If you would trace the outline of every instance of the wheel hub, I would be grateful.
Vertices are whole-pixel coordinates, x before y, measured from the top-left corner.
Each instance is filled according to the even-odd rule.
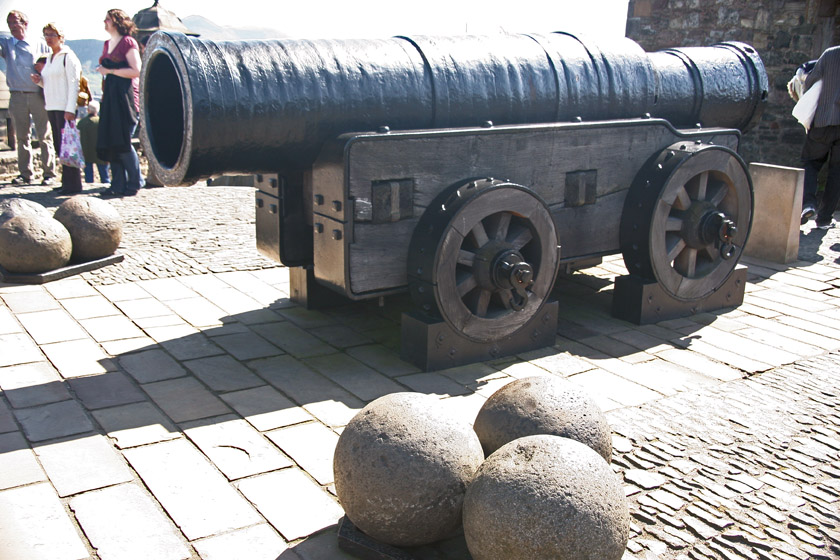
[[[493,276],[496,286],[500,289],[514,291],[510,300],[511,308],[517,311],[523,309],[527,303],[529,294],[528,289],[534,282],[534,269],[518,252],[511,250],[501,253],[497,258],[493,267]]]
[[[533,285],[535,277],[535,269],[521,254],[507,243],[499,242],[490,242],[477,253],[473,268],[473,272],[480,288],[494,292],[505,291],[513,291],[509,300],[510,308],[515,311],[523,309],[528,301],[529,294],[528,289]]]
[[[684,217],[682,235],[687,245],[695,249],[701,249],[713,245],[719,249],[722,258],[727,259],[734,255],[735,247],[732,242],[738,230],[734,221],[716,207],[708,202],[702,201],[693,203]]]

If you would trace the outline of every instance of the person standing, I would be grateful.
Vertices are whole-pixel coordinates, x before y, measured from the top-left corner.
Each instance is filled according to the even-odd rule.
[[[812,87],[818,80],[822,80],[822,87],[811,127],[808,132],[802,152],[801,162],[805,171],[804,184],[802,219],[803,224],[816,214],[816,227],[822,229],[834,228],[833,215],[840,201],[840,46],[835,46],[824,51],[808,75],[803,88],[803,93]],[[828,162],[828,173],[824,193],[818,209],[816,202],[817,180],[821,167]]]
[[[100,108],[100,124],[97,143],[97,151],[100,158],[110,162],[111,176],[111,186],[102,196],[134,196],[144,183],[140,170],[138,155],[131,142],[139,120],[139,80],[141,65],[141,57],[138,43],[131,35],[135,27],[130,17],[122,10],[112,9],[107,12],[104,22],[105,30],[112,36],[104,45],[97,70],[103,77],[103,90]]]
[[[98,170],[100,182],[109,184],[108,163],[98,158],[96,149],[97,143],[99,120],[99,103],[95,100],[91,100],[88,105],[88,114],[79,121],[77,127],[79,130],[81,139],[83,154],[85,161],[85,183],[94,183],[94,164]]]
[[[40,147],[43,176],[42,185],[51,185],[55,184],[56,168],[56,157],[48,120],[43,92],[30,78],[35,68],[35,63],[38,58],[49,53],[47,45],[40,39],[27,39],[28,17],[20,11],[14,10],[7,14],[7,23],[12,37],[0,37],[0,54],[6,62],[6,77],[10,92],[9,111],[14,125],[17,149],[19,175],[11,181],[16,185],[32,184],[34,177],[34,169],[32,161],[31,127],[30,122],[34,122],[36,131],[40,139]]]
[[[46,108],[53,135],[55,151],[59,153],[64,127],[75,127],[75,120],[81,70],[81,64],[77,56],[64,43],[64,34],[55,23],[49,23],[43,29],[44,38],[51,51],[40,74],[32,74],[32,80],[43,87]],[[80,168],[62,165],[61,187],[57,189],[59,194],[75,194],[82,191],[81,172]]]

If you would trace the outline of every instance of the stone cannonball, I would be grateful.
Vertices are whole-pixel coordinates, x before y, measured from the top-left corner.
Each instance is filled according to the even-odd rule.
[[[501,447],[483,463],[466,492],[463,515],[464,535],[473,560],[618,560],[622,558],[629,536],[629,512],[621,482],[608,464],[588,446],[571,439],[550,435],[535,435],[518,439]]]
[[[62,224],[50,217],[45,218],[32,215],[22,215],[13,217],[0,224],[0,266],[12,273],[41,273],[63,267],[68,263],[72,250],[70,234]]]
[[[21,198],[12,198],[10,199],[0,200],[0,224],[1,224],[16,216],[35,216],[44,219],[53,219],[52,212],[40,204],[36,202]]]
[[[88,261],[106,257],[113,254],[119,246],[122,235],[123,222],[117,210],[107,201],[97,198],[85,196],[77,196],[69,199],[61,204],[55,212],[55,218],[65,226],[71,235],[73,246],[72,258],[76,261]]]
[[[484,403],[475,420],[474,427],[487,456],[503,445],[518,438],[530,435],[547,434],[571,438],[589,446],[602,456],[607,462],[611,462],[611,430],[604,414],[590,396],[564,379],[552,376],[536,376],[514,381],[497,391]]]
[[[378,541],[395,546],[415,546],[431,543],[450,536],[460,527],[464,493],[469,482],[484,458],[480,443],[469,423],[453,416],[436,397],[415,393],[395,393],[377,399],[366,406],[347,424],[338,441],[334,456],[334,469],[336,492],[348,518],[360,530]]]

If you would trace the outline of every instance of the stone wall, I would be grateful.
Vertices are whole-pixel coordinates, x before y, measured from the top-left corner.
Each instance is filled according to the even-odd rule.
[[[746,161],[798,167],[800,150],[805,137],[804,129],[790,114],[794,103],[787,93],[786,84],[800,63],[818,58],[822,51],[831,46],[840,44],[840,1],[830,0],[629,0],[626,36],[636,41],[647,51],[684,46],[704,46],[723,41],[742,41],[751,45],[758,51],[766,67],[770,86],[768,103],[759,125],[743,137],[741,151]]]

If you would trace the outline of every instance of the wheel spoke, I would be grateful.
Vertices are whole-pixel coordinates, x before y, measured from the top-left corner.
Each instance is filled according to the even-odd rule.
[[[688,210],[691,205],[691,199],[685,187],[686,186],[680,186],[677,190],[675,199],[673,205],[676,208],[680,210]]]
[[[474,241],[477,248],[483,247],[489,240],[489,238],[482,221],[478,221],[471,231],[472,236]]]
[[[476,255],[472,252],[462,249],[459,252],[457,263],[458,264],[470,267],[474,265]]]
[[[716,207],[723,201],[726,196],[728,192],[728,187],[724,184],[720,184],[713,194],[709,201]]]
[[[716,249],[714,245],[708,245],[703,247],[700,251],[699,256],[705,256],[710,262],[714,262],[720,255],[720,251]]]
[[[689,278],[694,277],[696,272],[697,256],[697,249],[689,247],[680,253],[674,262],[674,268],[684,276]]]
[[[508,240],[511,244],[515,250],[520,250],[526,245],[533,239],[533,234],[529,228],[522,228],[513,238]]]
[[[694,200],[702,201],[706,199],[707,191],[709,176],[709,172],[705,171],[699,175],[697,189],[697,195]]]
[[[479,317],[486,317],[490,301],[492,295],[492,291],[488,290],[481,290],[479,297],[476,303],[475,315]]]
[[[496,291],[502,304],[505,309],[510,310],[511,308],[510,302],[513,298],[513,290],[507,289],[503,289]]]
[[[499,217],[499,218],[494,235],[494,239],[498,241],[503,241],[506,239],[511,221],[512,215],[508,212],[503,212]]]
[[[685,240],[681,238],[679,238],[676,243],[668,252],[667,258],[667,262],[672,263],[683,250],[687,246]]]
[[[666,232],[670,231],[673,232],[677,231],[681,231],[683,225],[683,221],[681,218],[673,216],[668,216],[665,226],[665,230]]]
[[[469,275],[463,280],[457,284],[457,290],[460,298],[462,298],[471,291],[477,286],[477,281],[474,275]]]

